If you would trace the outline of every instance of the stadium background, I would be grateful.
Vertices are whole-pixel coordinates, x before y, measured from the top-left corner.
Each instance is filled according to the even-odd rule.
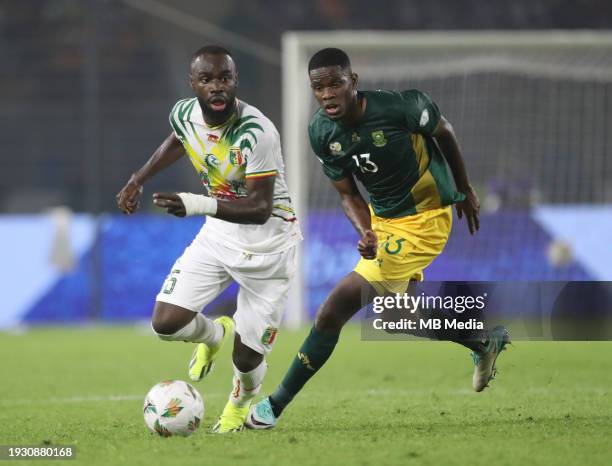
[[[369,1],[284,1],[164,2],[153,0],[26,0],[0,3],[0,102],[0,214],[0,281],[6,290],[0,328],[36,323],[114,322],[148,319],[156,292],[169,268],[200,227],[201,219],[174,219],[156,212],[149,200],[155,190],[200,190],[190,164],[183,160],[146,185],[142,212],[129,218],[117,213],[114,195],[168,133],[167,114],[175,101],[190,94],[186,76],[189,55],[204,43],[221,43],[234,51],[241,78],[239,96],[264,111],[282,128],[280,35],[289,30],[502,30],[567,29],[609,28],[612,6],[604,1],[563,2],[539,0],[507,2],[385,1],[372,11]],[[611,57],[587,53],[559,58],[559,67],[605,73],[603,78],[564,81],[563,78],[495,81],[500,90],[498,100],[483,100],[478,92],[492,82],[488,76],[477,76],[461,91],[421,81],[456,127],[468,166],[483,202],[482,229],[476,238],[470,238],[464,223],[456,223],[447,249],[428,271],[429,280],[612,280],[612,206],[612,134],[612,94]],[[334,283],[356,262],[354,233],[323,186],[313,181],[305,218],[305,264],[307,311],[310,316]],[[234,306],[231,289],[207,313],[231,312]],[[399,80],[381,81],[385,87],[411,85]],[[466,119],[464,109],[472,109],[475,116]]]

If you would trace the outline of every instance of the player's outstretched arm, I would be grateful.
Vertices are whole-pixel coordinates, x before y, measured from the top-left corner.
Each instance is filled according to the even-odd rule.
[[[144,165],[136,172],[132,175],[126,184],[116,196],[118,206],[120,210],[129,215],[138,209],[139,203],[138,199],[143,191],[143,183],[165,168],[166,168],[175,162],[184,155],[184,149],[182,144],[172,132],[162,143]]]
[[[359,192],[354,179],[352,176],[348,176],[338,181],[332,181],[333,185],[340,195],[344,212],[355,228],[360,236],[358,244],[358,250],[362,257],[366,259],[376,259],[377,239],[376,234],[372,231],[370,211],[365,201]]]
[[[167,209],[167,213],[180,217],[188,215],[210,215],[229,222],[244,224],[265,224],[272,212],[275,175],[262,178],[247,179],[246,187],[249,194],[245,197],[233,200],[218,200],[208,196],[189,193],[154,193],[153,198],[156,206]]]
[[[465,215],[470,233],[473,234],[479,229],[479,209],[480,205],[478,197],[469,180],[461,152],[460,147],[452,126],[442,115],[432,135],[436,140],[444,156],[448,163],[454,178],[457,190],[465,195],[466,199],[456,204],[457,214],[460,219]]]

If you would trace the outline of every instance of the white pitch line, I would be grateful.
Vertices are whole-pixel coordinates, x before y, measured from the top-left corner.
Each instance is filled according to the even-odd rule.
[[[14,400],[6,399],[0,400],[0,406],[30,405],[33,404],[37,405],[42,404],[61,404],[70,403],[93,402],[103,402],[132,401],[140,399],[144,400],[144,396],[140,395],[97,395],[95,396],[84,396],[62,397],[55,397],[44,399],[12,399]]]
[[[447,395],[451,396],[456,395],[466,395],[471,396],[476,393],[471,389],[466,388],[442,390],[422,389],[396,389],[374,388],[363,391],[353,392],[347,392],[354,395],[383,396],[422,395],[428,395],[434,393],[440,396]],[[561,394],[566,393],[570,394],[574,391],[578,391],[582,394],[603,395],[601,396],[612,394],[612,391],[606,387],[566,387],[562,388],[550,386],[544,387],[530,387],[520,390],[513,391],[514,393],[527,395],[546,394]],[[506,394],[510,391],[500,383],[497,387],[494,384],[488,391]],[[338,396],[346,392],[340,391],[337,391]]]
[[[8,400],[6,399],[0,400],[0,406],[30,405],[63,404],[77,403],[98,402],[116,402],[144,400],[145,395],[95,395],[92,396],[53,397],[46,399],[22,399]],[[206,393],[203,398],[213,398],[223,395],[220,393]]]
[[[103,395],[60,397],[54,397],[46,399],[6,399],[0,400],[0,406],[10,407],[18,405],[37,405],[105,402],[144,401],[144,395],[132,395]],[[433,391],[429,389],[397,389],[374,388],[365,390],[349,391],[339,391],[335,393],[340,396],[393,396],[428,395]],[[573,390],[578,390],[583,394],[607,396],[612,394],[608,387],[572,388],[559,388],[547,386],[548,387],[530,387],[517,392],[524,395],[545,394],[557,394],[568,393]],[[474,395],[473,390],[466,388],[434,391],[437,396],[459,396]],[[204,399],[209,398],[226,397],[228,393],[214,392],[203,394]],[[309,393],[307,398],[328,397],[328,394],[318,393]],[[502,386],[495,390],[501,393],[505,392]]]

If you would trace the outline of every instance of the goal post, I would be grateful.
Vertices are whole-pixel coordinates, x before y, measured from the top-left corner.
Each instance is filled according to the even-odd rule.
[[[286,175],[291,197],[302,231],[305,236],[307,225],[307,203],[306,194],[308,190],[307,182],[302,175],[297,161],[304,158],[305,150],[303,143],[303,133],[306,127],[308,116],[304,109],[308,107],[308,95],[309,89],[307,81],[305,83],[306,57],[307,51],[302,49],[299,36],[295,34],[284,34],[282,41],[282,140]],[[284,323],[288,328],[296,329],[302,325],[306,318],[305,306],[307,302],[306,291],[306,283],[303,260],[305,248],[303,242],[297,246],[297,267],[289,295],[289,302],[285,316]]]
[[[374,31],[338,31],[334,32],[287,32],[282,37],[282,79],[283,115],[282,132],[288,184],[305,237],[298,259],[298,269],[285,323],[293,328],[299,326],[320,302],[309,302],[312,286],[308,276],[318,278],[317,271],[305,268],[306,261],[314,262],[312,247],[309,224],[314,212],[325,212],[340,206],[337,197],[310,151],[307,134],[308,121],[316,108],[309,88],[307,62],[313,53],[324,47],[338,47],[346,50],[360,79],[360,89],[385,88],[395,90],[417,88],[430,94],[456,129],[472,179],[481,196],[484,212],[500,209],[530,209],[539,204],[587,204],[612,202],[612,163],[606,160],[612,153],[612,32],[578,31],[386,32]],[[494,279],[524,279],[527,275],[517,271],[516,277],[490,277]],[[493,255],[495,244],[485,245]]]

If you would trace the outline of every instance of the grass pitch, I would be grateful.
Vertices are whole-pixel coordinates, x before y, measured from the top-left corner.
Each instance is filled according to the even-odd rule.
[[[58,328],[32,330],[20,335],[0,334],[0,444],[41,445],[76,445],[77,460],[55,462],[51,464],[124,465],[208,465],[307,464],[382,465],[393,464],[436,465],[531,465],[612,464],[612,343],[517,342],[501,355],[498,364],[500,372],[492,387],[478,394],[471,391],[472,364],[466,349],[447,342],[361,342],[358,326],[346,328],[334,355],[290,407],[275,430],[220,436],[209,431],[224,405],[231,387],[230,347],[224,348],[214,373],[196,386],[206,401],[204,424],[192,438],[160,438],[147,432],[142,417],[142,399],[151,386],[165,378],[187,379],[186,367],[193,345],[161,341],[137,328],[127,327]],[[277,385],[306,333],[307,329],[296,333],[282,332],[269,359],[269,369],[262,393],[267,393]],[[30,464],[48,463],[40,459]]]

